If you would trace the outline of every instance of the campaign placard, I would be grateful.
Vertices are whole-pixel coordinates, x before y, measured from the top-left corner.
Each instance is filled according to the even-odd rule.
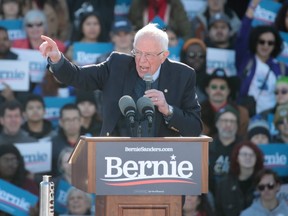
[[[23,20],[21,19],[15,19],[13,20],[0,20],[0,26],[4,27],[6,28],[8,32],[9,40],[24,39],[26,38],[26,33],[23,27]]]
[[[39,50],[24,49],[16,48],[12,48],[11,50],[17,54],[18,54],[18,59],[20,60],[24,60],[29,62],[29,67],[30,81],[34,83],[41,83],[45,74],[47,63],[47,59],[43,57],[39,51]]]
[[[0,180],[0,210],[1,210],[11,215],[24,216],[28,216],[30,207],[31,207],[35,206],[38,201],[38,197],[31,193],[16,186],[1,179]]]
[[[117,142],[117,145],[113,142],[97,142],[96,161],[96,175],[96,191],[97,195],[199,195],[201,192],[201,181],[202,171],[201,167],[202,155],[202,150],[201,143],[196,142],[192,144],[185,142],[181,143],[177,142],[165,142],[165,146],[160,142]]]
[[[51,142],[47,141],[46,142],[42,141],[41,142],[31,143],[16,143],[15,145],[20,152],[24,159],[25,167],[26,169],[32,173],[36,173],[47,172],[51,171],[52,155],[52,146]]]
[[[281,7],[281,3],[275,2],[277,1],[265,0],[261,0],[256,8],[254,12],[254,18],[253,16],[252,26],[265,25],[272,25],[274,22],[276,18],[278,12]]]
[[[110,52],[113,50],[113,44],[111,43],[97,42],[93,43],[75,42],[77,43],[73,43],[73,53],[72,57],[74,62],[78,65],[84,65],[91,64],[95,64],[98,57],[102,54]]]
[[[75,96],[72,96],[68,97],[44,97],[44,101],[46,109],[45,115],[44,117],[52,123],[53,127],[54,128],[55,128],[59,125],[58,124],[60,113],[60,109],[66,104],[71,103],[75,103]]]
[[[270,168],[277,172],[279,176],[288,176],[288,145],[286,144],[267,144],[265,145],[258,145],[259,147],[262,151],[264,155],[264,165],[265,167]]]
[[[27,61],[13,60],[0,60],[0,90],[4,90],[2,89],[6,87],[1,83],[3,82],[7,84],[13,91],[28,91],[29,89],[29,62]]]
[[[177,45],[175,46],[169,46],[168,49],[170,53],[169,55],[169,59],[176,61],[180,61],[180,56],[182,47],[184,43],[183,39],[179,38],[178,41]]]
[[[238,75],[236,74],[235,55],[235,50],[224,49],[214,48],[209,48],[211,47],[207,48],[207,73],[210,74],[217,68],[223,68],[225,71],[227,76],[234,76]]]
[[[284,32],[279,32],[281,37],[283,41],[283,49],[281,53],[277,56],[277,60],[281,62],[284,62],[287,66],[288,64],[288,33]]]
[[[203,12],[207,7],[207,0],[181,0],[182,3],[190,21],[198,14]]]

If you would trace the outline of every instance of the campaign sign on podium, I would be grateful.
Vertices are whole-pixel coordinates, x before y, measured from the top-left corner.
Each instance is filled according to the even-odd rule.
[[[102,166],[97,166],[96,173],[96,181],[97,195],[196,195],[201,194],[201,180],[202,172],[201,168],[202,154],[202,148],[201,143],[196,142],[192,145],[186,142],[179,144],[179,142],[168,142],[164,145],[160,142],[118,142],[116,146],[114,142],[97,142],[96,163]]]

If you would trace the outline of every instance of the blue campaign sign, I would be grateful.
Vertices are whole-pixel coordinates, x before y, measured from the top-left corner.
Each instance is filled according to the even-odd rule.
[[[14,19],[16,20],[0,20],[0,26],[5,27],[8,31],[9,39],[12,40],[20,39],[24,39],[26,38],[26,34],[24,30],[23,29],[23,20],[19,19]]]
[[[67,200],[67,194],[68,190],[73,186],[66,181],[62,180],[60,180],[58,185],[56,189],[55,196],[55,201],[54,205],[55,209],[55,212],[62,214],[66,212],[67,212],[66,204]]]
[[[254,18],[252,22],[252,26],[265,25],[272,25],[274,22],[278,12],[281,7],[281,3],[269,0],[262,0],[256,8],[254,14]]]
[[[264,155],[264,166],[268,168],[270,168],[277,172],[279,176],[288,176],[288,145],[284,144],[267,144],[265,145],[258,145],[259,147],[262,151]]]
[[[287,65],[288,65],[288,33],[284,32],[280,32],[280,35],[283,41],[283,49],[282,51],[277,58],[278,61],[283,62]]]
[[[0,210],[1,210],[12,215],[23,216],[28,216],[29,211],[30,207],[31,207],[35,206],[38,201],[38,197],[20,188],[5,181],[0,179]]]
[[[112,51],[113,51],[113,44],[111,43],[97,42],[93,43],[77,42],[75,43],[73,43],[73,55],[72,57],[74,62],[79,65],[94,64],[95,64],[97,59],[101,54],[108,53]]]
[[[52,122],[53,128],[56,128],[58,125],[58,123],[60,112],[61,107],[69,103],[75,103],[75,97],[73,96],[69,96],[71,97],[44,97],[44,101],[46,108],[45,118],[50,121]]]
[[[158,28],[163,29],[167,27],[167,23],[164,22],[159,16],[155,16],[151,22],[152,23],[158,24]]]
[[[169,59],[171,59],[175,61],[180,61],[180,55],[182,47],[184,43],[183,39],[179,38],[178,41],[177,45],[175,46],[169,46],[168,49],[170,53],[169,55]]]

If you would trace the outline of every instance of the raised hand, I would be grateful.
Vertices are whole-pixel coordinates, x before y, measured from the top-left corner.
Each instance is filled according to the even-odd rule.
[[[55,41],[48,37],[43,35],[41,35],[41,38],[45,41],[40,45],[39,49],[42,55],[42,56],[50,58],[52,62],[56,63],[57,62],[61,59],[61,52],[59,50],[57,45]]]

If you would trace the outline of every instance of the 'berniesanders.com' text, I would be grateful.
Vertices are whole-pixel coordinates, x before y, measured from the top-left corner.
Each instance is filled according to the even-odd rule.
[[[125,147],[125,152],[173,152],[173,148],[163,148],[147,147]]]

